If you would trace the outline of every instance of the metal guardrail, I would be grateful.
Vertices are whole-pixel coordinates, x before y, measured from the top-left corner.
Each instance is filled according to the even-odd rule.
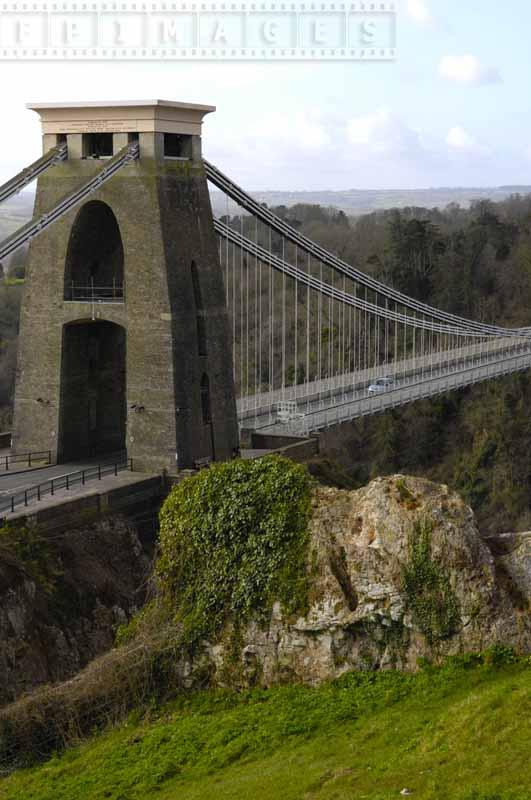
[[[380,414],[396,407],[422,399],[431,397],[514,372],[531,369],[531,353],[524,354],[465,368],[461,370],[403,386],[378,395],[348,400],[325,409],[316,409],[305,413],[303,420],[294,420],[290,423],[289,432],[294,435],[306,435],[308,431],[319,431],[361,417]],[[268,430],[272,432],[279,423],[267,422],[258,426],[254,430]]]
[[[40,501],[44,496],[49,495],[53,496],[60,489],[70,489],[77,485],[83,485],[91,480],[101,479],[107,475],[117,475],[119,471],[128,470],[133,471],[133,459],[125,458],[120,460],[90,467],[53,478],[16,493],[9,497],[0,499],[0,512],[14,512],[17,507],[22,505],[26,507],[34,500]]]
[[[91,285],[87,286],[80,286],[73,284],[69,287],[65,288],[65,302],[72,302],[109,303],[125,303],[124,285],[100,286]]]
[[[45,451],[35,451],[27,453],[16,454],[8,454],[0,458],[0,468],[3,467],[8,472],[13,465],[24,465],[30,468],[38,463],[44,462],[45,465],[51,465],[52,461],[51,450]]]
[[[498,361],[502,357],[512,358],[522,353],[523,344],[512,344],[512,340],[498,339],[491,342],[500,343],[500,347],[495,349],[490,343],[483,352],[479,344],[428,354],[416,358],[410,357],[394,362],[390,361],[382,364],[353,372],[323,378],[296,385],[292,385],[270,391],[238,398],[237,403],[238,418],[241,424],[265,416],[270,416],[280,401],[293,401],[302,406],[305,414],[307,407],[318,401],[321,407],[328,399],[331,405],[335,398],[340,398],[366,388],[378,378],[392,375],[402,386],[418,382],[418,376],[422,375],[422,381],[441,376],[441,368],[448,374],[461,371],[471,365],[475,367],[482,363]]]

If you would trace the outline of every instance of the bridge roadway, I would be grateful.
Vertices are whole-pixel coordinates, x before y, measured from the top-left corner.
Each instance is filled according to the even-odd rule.
[[[124,459],[123,454],[113,454],[103,457],[93,458],[67,463],[53,465],[18,471],[0,472],[0,503],[12,497],[34,489],[37,485],[46,483],[52,480],[57,480],[60,485],[60,478],[77,473],[83,470],[92,470],[100,464],[105,465],[114,463]],[[85,485],[87,489],[94,489],[99,482],[97,476],[88,478]],[[80,482],[67,491],[73,492],[85,487]],[[114,475],[106,474],[104,480],[113,479]],[[125,467],[118,467],[119,474],[124,472]],[[24,507],[24,503],[17,505],[17,511]],[[134,473],[130,473],[131,477],[139,477]],[[0,512],[0,516],[5,516],[5,512]],[[58,488],[57,492],[64,491]]]
[[[381,413],[394,407],[513,372],[529,369],[531,365],[531,348],[529,342],[500,339],[497,345],[481,350],[476,346],[438,353],[421,359],[409,360],[372,369],[293,387],[262,395],[246,397],[237,402],[241,427],[281,434],[302,435],[363,416]],[[395,376],[395,384],[392,390],[373,395],[368,395],[368,386],[378,377],[384,375]],[[279,422],[276,406],[281,400],[296,400],[298,413],[288,422]]]
[[[238,401],[241,426],[281,434],[303,435],[363,416],[381,413],[394,407],[506,374],[531,368],[531,343],[504,338],[496,340],[481,349],[477,345],[434,354],[418,359],[412,359],[361,372],[338,376],[332,379],[314,382],[266,394],[244,398]],[[99,464],[111,464],[124,458],[123,454],[114,454],[104,457],[94,458],[63,464],[46,466],[31,470],[0,472],[0,503],[44,483],[81,471],[93,469]],[[274,405],[283,399],[296,401],[298,414],[287,423],[279,423]],[[394,388],[381,394],[369,395],[367,389],[369,384],[381,375],[395,375]],[[86,488],[80,483],[69,490],[57,489],[61,494],[93,490],[100,481],[95,477],[87,480]],[[139,479],[133,472],[128,478],[123,473],[119,479],[107,474],[105,480],[120,483]],[[259,457],[263,452],[245,452],[244,457]]]
[[[243,421],[247,418],[254,418],[257,411],[261,416],[282,401],[296,400],[306,404],[308,398],[318,397],[322,400],[329,396],[342,395],[347,390],[366,387],[379,377],[391,375],[403,378],[432,371],[441,366],[450,371],[458,371],[470,360],[484,359],[496,354],[510,355],[514,352],[521,352],[525,348],[531,347],[531,341],[527,339],[499,337],[491,339],[486,345],[477,343],[439,351],[394,362],[384,363],[361,370],[338,374],[321,379],[295,385],[286,386],[281,389],[240,397],[237,402],[239,419]]]

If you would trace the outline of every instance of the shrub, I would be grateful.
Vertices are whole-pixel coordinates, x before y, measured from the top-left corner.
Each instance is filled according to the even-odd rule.
[[[228,621],[238,626],[253,616],[263,617],[269,613],[274,600],[279,599],[288,613],[301,612],[306,608],[307,584],[308,521],[310,516],[311,480],[305,468],[277,456],[270,456],[257,460],[236,460],[215,465],[175,487],[161,510],[161,554],[156,568],[162,595],[182,627],[184,642],[191,645],[220,632]]]
[[[157,640],[136,642],[112,651],[95,660],[73,679],[54,686],[42,686],[0,710],[0,773],[30,765],[106,726],[120,721],[134,708],[146,709],[149,704],[155,703],[178,690],[180,667],[178,650],[171,651],[167,640]]]
[[[305,469],[277,456],[255,461],[237,461],[216,465],[178,485],[168,497],[161,512],[161,555],[157,568],[163,602],[152,601],[129,624],[118,631],[116,649],[94,661],[74,679],[58,685],[42,687],[0,711],[0,771],[30,764],[101,727],[119,721],[134,709],[145,709],[179,692],[186,656],[184,645],[192,645],[208,634],[217,633],[226,621],[241,622],[253,615],[267,614],[274,599],[280,599],[288,611],[303,610],[307,598],[306,569],[311,480]],[[27,539],[20,532],[10,542]],[[193,673],[196,683],[201,677],[197,668]]]
[[[8,523],[0,528],[0,546],[11,552],[21,564],[29,575],[35,580],[46,593],[51,594],[55,591],[57,578],[62,575],[61,563],[48,542],[38,531],[35,527],[14,525]]]

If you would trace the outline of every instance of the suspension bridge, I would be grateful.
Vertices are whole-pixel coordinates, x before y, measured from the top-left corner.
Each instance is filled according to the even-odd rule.
[[[347,264],[306,237],[259,203],[210,163],[205,161],[206,176],[228,198],[226,216],[213,222],[220,241],[220,261],[224,272],[227,306],[232,326],[233,359],[238,397],[238,415],[241,426],[275,433],[287,428],[294,434],[305,434],[360,417],[380,413],[391,408],[531,366],[528,329],[513,330],[461,318],[408,297]],[[236,203],[240,212],[230,218],[228,199]]]
[[[93,456],[90,440],[104,450],[135,449],[142,438],[141,458],[151,468],[163,446],[181,467],[201,460],[231,457],[239,447],[230,420],[242,430],[305,435],[361,417],[531,367],[531,328],[506,328],[491,321],[469,320],[409,297],[347,263],[308,238],[252,196],[199,154],[199,122],[212,108],[154,101],[136,105],[125,135],[123,121],[117,131],[104,103],[106,122],[90,127],[95,107],[76,105],[34,107],[44,119],[45,142],[51,143],[44,156],[0,188],[0,201],[6,201],[36,178],[45,189],[56,175],[69,178],[69,191],[53,195],[41,191],[34,219],[0,244],[0,262],[22,247],[63,226],[68,244],[45,252],[60,256],[54,283],[60,285],[63,333],[75,323],[96,323],[101,320],[126,328],[147,297],[137,298],[131,255],[127,258],[127,241],[107,249],[98,245],[98,238],[112,235],[97,223],[84,243],[77,225],[85,207],[105,202],[121,217],[116,188],[121,175],[130,182],[119,184],[137,190],[125,203],[146,194],[142,170],[156,162],[167,186],[181,185],[180,193],[162,205],[167,240],[178,250],[184,220],[194,240],[182,258],[192,264],[187,286],[176,280],[170,258],[165,254],[165,273],[173,294],[159,319],[173,321],[178,313],[185,315],[186,332],[177,343],[175,328],[155,330],[150,352],[142,357],[158,361],[157,341],[165,343],[174,378],[180,368],[175,353],[189,365],[182,368],[183,392],[172,386],[172,435],[165,442],[164,417],[159,415],[161,372],[152,375],[146,401],[117,384],[112,391],[124,393],[123,411],[98,389],[97,407],[88,405],[85,416],[94,429],[103,426],[101,415],[124,431],[121,437],[83,439],[86,420],[69,427],[64,417],[65,395],[65,338],[58,375],[55,399],[44,404],[60,406],[48,422],[78,442],[78,451]],[[19,438],[30,449],[51,450],[59,457],[73,449],[31,432],[26,411],[22,411]],[[171,128],[141,128],[138,110],[149,108],[156,118],[160,108],[175,115]],[[224,196],[225,213],[212,218],[206,184]],[[134,270],[149,269],[153,253],[139,237],[130,247],[144,248]],[[100,251],[96,270],[75,271],[91,246]],[[160,271],[155,265],[141,290],[155,293]],[[66,111],[82,108],[87,129],[73,124]],[[39,266],[30,249],[29,283],[37,281]],[[46,114],[59,108],[64,117],[51,128]],[[77,378],[81,391],[90,394],[90,377]],[[28,401],[28,389],[20,379],[16,395]],[[141,426],[143,411],[152,412],[148,425]],[[147,363],[138,368],[145,387]],[[194,442],[184,448],[185,428]],[[219,371],[230,366],[233,382]],[[75,259],[70,258],[72,238],[77,249]],[[63,257],[71,261],[65,278]],[[161,435],[150,447],[154,429]],[[116,372],[118,361],[108,366]],[[115,255],[122,248],[122,262]]]

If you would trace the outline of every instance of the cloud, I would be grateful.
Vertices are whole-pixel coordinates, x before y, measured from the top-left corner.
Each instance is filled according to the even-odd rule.
[[[281,140],[290,144],[297,144],[307,151],[320,151],[327,147],[330,143],[330,136],[324,124],[318,119],[300,113],[289,117],[279,115],[276,120],[273,129],[279,132]]]
[[[463,84],[478,86],[501,82],[501,75],[497,68],[485,66],[481,63],[478,58],[470,54],[463,55],[446,55],[439,61],[438,71],[441,78]]]
[[[482,157],[488,156],[491,152],[489,148],[479,142],[464,129],[460,126],[453,126],[448,132],[446,138],[446,143],[451,153],[459,155],[470,155]]]
[[[407,0],[407,5],[406,7],[408,15],[417,23],[424,26],[430,26],[434,24],[434,18],[427,4],[426,0]]]
[[[373,113],[356,117],[349,120],[347,124],[347,138],[352,148],[352,155],[363,158],[367,154],[386,156],[413,156],[423,150],[422,142],[418,133],[403,122],[397,115],[387,108],[382,108]]]
[[[320,178],[318,165],[326,163],[335,151],[335,136],[332,124],[317,111],[308,110],[304,112],[263,111],[241,125],[235,127],[229,119],[212,119],[210,134],[204,141],[205,154],[213,163],[218,163],[245,186],[263,189],[315,187]],[[312,170],[308,170],[308,164],[312,164]]]
[[[318,114],[298,112],[291,114],[276,112],[269,112],[255,119],[251,124],[247,125],[239,138],[239,144],[253,148],[258,147],[262,149],[279,153],[286,151],[300,150],[311,153],[319,152],[329,146],[331,140],[327,125]],[[229,130],[229,139],[234,147],[235,141],[234,132]]]
[[[349,157],[355,160],[387,161],[408,163],[434,167],[448,161],[448,157],[462,156],[484,158],[491,154],[490,148],[476,139],[460,125],[451,126],[445,137],[430,137],[408,125],[399,115],[385,107],[374,112],[350,119],[347,124],[347,140],[350,146]]]
[[[205,144],[208,148],[207,156],[237,181],[253,190],[277,189],[360,188],[398,188],[454,184],[463,185],[476,185],[500,165],[491,158],[493,150],[461,125],[455,124],[436,134],[417,127],[392,108],[382,107],[349,118],[322,110],[266,112],[253,118],[250,125],[236,129],[227,125],[214,129]]]

